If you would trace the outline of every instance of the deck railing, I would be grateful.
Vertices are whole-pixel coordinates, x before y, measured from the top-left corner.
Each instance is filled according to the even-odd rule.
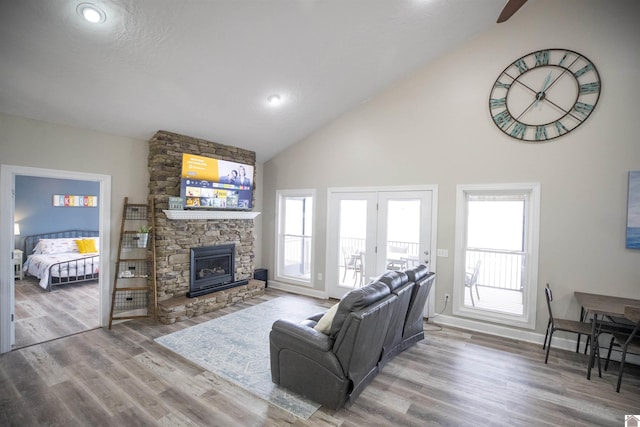
[[[307,276],[310,272],[311,237],[298,235],[284,235],[284,264],[285,274],[296,276]]]
[[[342,249],[349,249],[350,251],[359,250],[364,250],[366,242],[366,240],[362,238],[352,238],[344,237],[340,239],[340,244],[341,252],[342,254]],[[419,256],[419,244],[414,242],[394,241],[388,241],[388,246],[403,248],[407,248],[407,255],[416,257]]]
[[[523,287],[523,279],[525,260],[525,253],[514,251],[506,251],[472,248],[468,248],[466,254],[466,266],[471,269],[475,266],[478,260],[482,261],[481,268],[478,280],[478,285],[488,287],[518,291],[522,291]]]
[[[525,260],[525,253],[517,251],[506,251],[476,248],[469,248],[466,253],[466,264],[471,270],[478,260],[482,260],[482,267],[479,275],[478,284],[482,286],[509,290],[522,291]],[[363,250],[365,246],[365,239],[359,238],[345,238],[340,238],[341,253],[343,253],[342,249],[347,249],[347,253],[358,249]],[[399,241],[388,241],[389,246],[407,248],[407,254],[410,256],[419,256],[419,243]],[[339,266],[344,267],[344,259],[341,258]]]

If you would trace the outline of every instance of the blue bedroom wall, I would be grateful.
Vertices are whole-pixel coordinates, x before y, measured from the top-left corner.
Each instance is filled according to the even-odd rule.
[[[91,230],[98,230],[99,224],[99,209],[95,207],[53,207],[53,194],[72,195],[84,195],[99,196],[99,182],[47,178],[27,176],[15,176],[15,208],[14,219],[20,226],[20,236],[16,236],[15,245],[16,249],[23,249],[24,237],[30,235],[74,229]],[[101,200],[97,199],[100,205]]]

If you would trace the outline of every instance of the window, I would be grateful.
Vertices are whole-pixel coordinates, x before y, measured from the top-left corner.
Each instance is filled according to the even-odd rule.
[[[534,328],[536,308],[539,212],[539,184],[502,184],[498,185],[460,185],[457,189],[456,238],[453,314],[471,317],[514,326]]]
[[[303,284],[311,284],[312,271],[313,229],[313,202],[316,193],[312,190],[288,190],[277,192],[277,222],[278,226],[276,256],[276,277],[281,280]]]

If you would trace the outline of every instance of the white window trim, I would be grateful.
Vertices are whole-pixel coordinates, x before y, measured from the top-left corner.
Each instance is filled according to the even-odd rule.
[[[452,311],[453,315],[528,329],[535,329],[536,319],[538,287],[538,277],[540,210],[540,183],[512,183],[508,184],[461,184],[456,187],[456,217],[453,300]],[[527,232],[529,236],[526,251],[528,255],[524,296],[525,304],[523,316],[515,316],[464,306],[465,254],[465,243],[467,216],[465,194],[470,193],[482,193],[513,192],[515,191],[528,193],[527,208]]]
[[[296,189],[294,190],[276,190],[276,222],[275,245],[274,270],[274,281],[282,283],[308,287],[313,287],[313,279],[315,276],[315,249],[316,217],[317,219],[316,210],[317,202],[315,189]],[[280,244],[281,242],[280,235],[284,225],[283,220],[281,216],[282,202],[285,197],[311,197],[313,201],[313,219],[311,222],[311,240],[310,269],[311,271],[309,281],[305,280],[297,279],[293,277],[280,275],[279,267],[280,259]]]

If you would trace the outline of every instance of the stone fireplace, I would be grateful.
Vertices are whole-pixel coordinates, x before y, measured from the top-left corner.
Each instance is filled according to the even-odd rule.
[[[205,219],[169,219],[163,211],[168,209],[169,196],[180,196],[180,178],[183,152],[214,158],[255,165],[255,152],[159,130],[149,142],[149,195],[154,199],[155,213],[156,274],[159,322],[167,324],[226,307],[248,298],[264,293],[264,282],[253,280],[254,262],[254,220],[239,218]],[[191,276],[191,249],[215,246],[232,245],[234,262],[231,273],[234,282],[247,282],[238,286],[220,288],[213,293],[199,294],[189,299]]]

